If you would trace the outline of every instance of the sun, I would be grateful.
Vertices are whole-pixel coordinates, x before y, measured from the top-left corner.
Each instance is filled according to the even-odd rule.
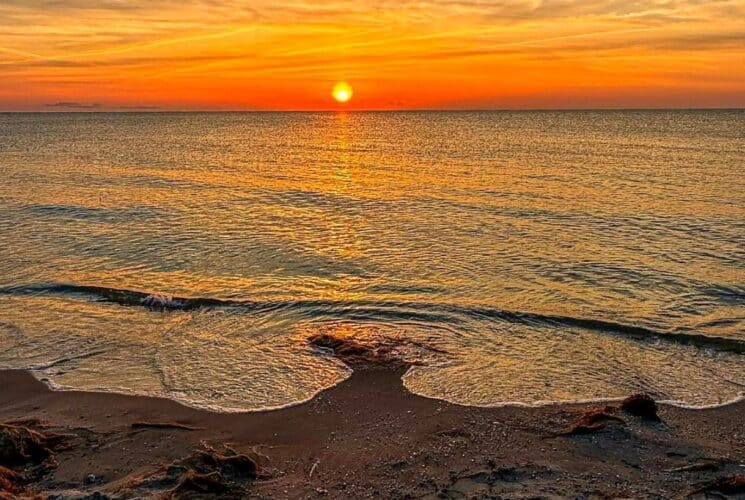
[[[353,95],[352,87],[348,83],[344,82],[339,82],[334,85],[332,92],[332,96],[336,101],[340,103],[344,103],[349,102]]]

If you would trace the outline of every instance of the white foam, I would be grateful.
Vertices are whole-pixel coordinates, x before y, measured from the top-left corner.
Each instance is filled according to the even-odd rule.
[[[82,389],[71,385],[60,384],[48,376],[32,369],[27,369],[34,377],[50,389],[57,392],[82,392],[108,394],[117,394],[126,396],[151,397],[169,399],[187,407],[217,413],[256,413],[280,410],[301,405],[311,401],[320,394],[344,382],[352,376],[353,370],[349,367],[345,374],[335,383],[328,387],[323,387],[312,393],[309,397],[279,405],[256,407],[233,407],[216,404],[212,404],[190,398],[186,395],[173,392],[165,393],[154,391],[134,391],[125,387],[103,387]]]
[[[142,305],[153,308],[178,308],[183,307],[183,303],[179,300],[175,300],[171,295],[165,294],[151,294],[141,300]]]

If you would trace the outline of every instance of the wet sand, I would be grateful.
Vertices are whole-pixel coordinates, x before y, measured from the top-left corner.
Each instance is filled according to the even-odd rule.
[[[410,394],[401,384],[402,369],[358,369],[351,378],[301,406],[261,413],[219,414],[188,408],[170,400],[99,393],[52,391],[25,371],[0,371],[0,421],[27,420],[19,424],[47,433],[66,434],[66,445],[55,450],[56,465],[32,477],[27,467],[15,467],[29,482],[23,486],[27,494],[56,495],[60,498],[83,498],[96,492],[114,498],[174,496],[201,497],[192,490],[174,490],[172,482],[148,480],[164,475],[164,466],[184,459],[200,449],[221,450],[225,455],[244,454],[259,464],[258,478],[225,478],[230,484],[218,494],[224,497],[289,498],[489,498],[662,498],[717,495],[714,485],[707,494],[705,484],[718,478],[736,478],[745,473],[745,402],[707,410],[689,410],[660,404],[658,423],[611,408],[614,418],[599,430],[583,434],[560,435],[594,404],[558,405],[536,408],[511,407],[493,408],[463,407]],[[137,423],[177,423],[184,428],[132,426]],[[210,477],[225,477],[225,470]]]

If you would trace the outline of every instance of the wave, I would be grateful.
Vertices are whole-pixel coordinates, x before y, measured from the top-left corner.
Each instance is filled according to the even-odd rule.
[[[176,297],[166,294],[150,293],[130,290],[88,285],[80,285],[61,283],[43,283],[39,284],[0,287],[0,295],[47,295],[80,296],[106,302],[110,302],[125,306],[141,306],[156,309],[190,310],[209,307],[229,306],[230,302],[217,299],[201,298],[184,298]]]
[[[578,328],[605,334],[621,335],[639,340],[658,340],[703,348],[745,354],[745,339],[691,333],[657,330],[642,326],[597,319],[507,310],[483,307],[467,307],[436,303],[362,300],[358,301],[307,300],[287,301],[259,301],[194,297],[179,297],[162,294],[97,286],[60,283],[38,283],[26,285],[0,287],[0,295],[52,295],[75,296],[127,306],[135,306],[164,311],[168,310],[185,311],[218,308],[242,308],[255,313],[267,313],[276,311],[295,310],[316,318],[339,318],[364,321],[385,320],[398,322],[409,321],[434,324],[451,323],[462,323],[465,319],[497,321],[532,326],[565,327]]]
[[[61,357],[47,362],[28,366],[25,368],[33,371],[46,370],[61,364],[67,363],[73,361],[82,360],[103,354],[107,351],[102,349],[71,356]]]

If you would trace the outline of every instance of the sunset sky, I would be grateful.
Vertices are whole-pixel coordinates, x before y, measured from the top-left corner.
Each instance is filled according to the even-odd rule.
[[[1,0],[0,5],[0,110],[257,109],[541,108],[626,107],[745,107],[745,0],[276,0]],[[331,88],[339,81],[350,82],[355,97],[343,105],[331,99]]]

